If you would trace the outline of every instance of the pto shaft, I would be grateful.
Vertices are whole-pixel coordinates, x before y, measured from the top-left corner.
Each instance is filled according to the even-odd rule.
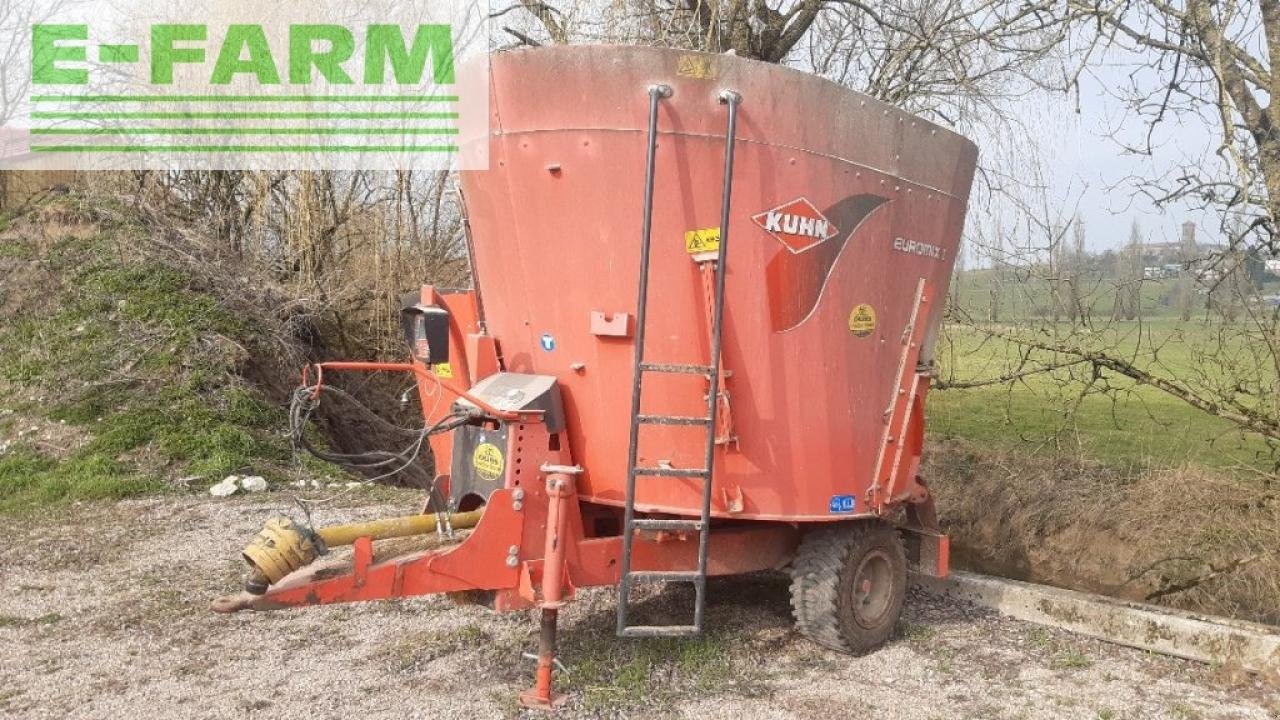
[[[260,595],[285,576],[309,564],[330,548],[352,544],[361,537],[379,540],[428,534],[437,530],[438,523],[436,514],[417,515],[334,526],[315,530],[285,517],[276,517],[268,520],[262,531],[243,549],[242,556],[253,570],[245,584],[247,592]],[[474,527],[483,515],[483,508],[469,512],[448,514],[449,528],[462,529]]]
[[[315,532],[327,547],[350,545],[359,537],[368,537],[375,540],[414,536],[434,532],[437,528],[437,514],[431,513],[321,528]],[[449,526],[458,529],[472,528],[477,524],[483,513],[482,509],[469,512],[449,514]]]

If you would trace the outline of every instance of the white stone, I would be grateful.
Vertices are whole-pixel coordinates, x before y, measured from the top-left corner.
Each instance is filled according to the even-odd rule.
[[[210,487],[209,493],[216,497],[227,497],[236,493],[239,488],[236,476],[229,476],[222,481]]]
[[[268,489],[268,482],[261,476],[247,476],[240,479],[240,486],[247,492],[261,492]]]

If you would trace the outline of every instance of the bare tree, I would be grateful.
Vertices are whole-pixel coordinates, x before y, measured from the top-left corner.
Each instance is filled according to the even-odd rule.
[[[860,0],[619,0],[594,10],[573,0],[517,0],[493,14],[518,44],[605,42],[666,46],[709,52],[725,52],[776,63],[793,61],[833,80],[910,110],[934,112],[953,124],[979,106],[991,110],[1016,98],[1023,89],[1009,87],[1010,79],[1031,72],[1065,40],[1067,29],[1055,2],[1040,0],[1015,4],[1002,0],[893,0],[873,3]]]
[[[1196,291],[1194,284],[1195,265],[1199,255],[1196,239],[1194,222],[1187,222],[1182,225],[1180,238],[1178,259],[1181,266],[1175,286],[1175,296],[1181,322],[1186,322],[1191,319]]]
[[[466,286],[468,272],[461,207],[449,172],[386,172],[190,171],[131,173],[123,183],[121,174],[91,174],[98,191],[132,194],[139,206],[202,229],[238,257],[264,265],[334,327],[339,345],[352,349],[399,350],[395,329],[400,296],[427,281],[444,287]]]
[[[1066,238],[1064,231],[1057,231],[1053,234],[1055,244],[1052,246],[1050,271],[1054,302],[1054,317],[1056,322],[1062,312],[1072,324],[1085,319],[1086,307],[1082,295],[1083,271],[1087,260],[1085,253],[1083,221],[1076,215],[1071,224],[1073,234],[1069,243]]]
[[[805,36],[829,0],[798,0],[773,6],[761,0],[630,0],[601,11],[601,17],[594,18],[575,3],[565,2],[550,3],[539,0],[518,0],[516,4],[494,12],[495,17],[505,17],[512,9],[521,8],[537,22],[534,31],[508,24],[502,28],[522,44],[564,44],[585,39],[600,39],[599,34],[607,34],[613,42],[631,40],[642,43],[713,52],[733,52],[738,55],[773,62],[782,62]]]
[[[30,86],[29,70],[31,63],[31,46],[30,41],[31,27],[57,10],[58,2],[51,2],[52,9],[26,0],[0,0],[0,128],[11,120],[25,98]]]
[[[1007,272],[1007,259],[1005,253],[1006,240],[1003,222],[998,217],[994,225],[994,242],[991,246],[992,269],[989,293],[990,299],[987,317],[988,322],[995,323],[999,322],[1001,317],[1001,306]]]
[[[913,112],[928,114],[943,122],[963,128],[971,118],[1009,117],[1009,108],[1034,89],[1062,75],[1060,50],[1067,36],[1055,3],[1036,0],[1014,4],[1005,0],[891,0],[887,2],[833,2],[816,19],[809,43],[809,65],[818,73]]]
[[[1257,242],[1276,252],[1280,199],[1280,113],[1274,102],[1280,87],[1280,3],[1270,0],[1248,3],[1192,0],[1176,3],[1159,0],[1067,0],[1077,24],[1094,37],[1088,53],[1098,58],[1105,52],[1127,54],[1136,66],[1129,87],[1121,88],[1135,116],[1143,118],[1149,127],[1141,142],[1127,147],[1132,152],[1148,155],[1156,153],[1156,128],[1183,120],[1216,124],[1218,143],[1199,158],[1190,158],[1162,176],[1141,179],[1139,188],[1159,205],[1182,203],[1219,212],[1225,232],[1235,216],[1247,219],[1244,233],[1232,234],[1233,242]]]
[[[1139,318],[1141,313],[1141,284],[1144,278],[1143,249],[1144,245],[1141,227],[1136,219],[1132,222],[1128,243],[1120,252],[1117,264],[1115,281],[1116,289],[1112,320],[1122,320],[1132,321]]]
[[[1067,0],[1072,42],[1085,41],[1077,58],[1083,68],[1104,61],[1112,67],[1127,62],[1132,71],[1117,82],[1114,69],[1098,76],[1112,94],[1125,100],[1142,132],[1136,141],[1128,135],[1132,121],[1115,138],[1126,152],[1158,158],[1167,171],[1132,177],[1134,189],[1161,207],[1216,213],[1226,249],[1207,252],[1184,230],[1178,257],[1182,270],[1172,293],[1181,318],[1189,321],[1202,294],[1212,297],[1200,329],[1175,332],[1166,338],[1122,326],[1064,332],[1060,325],[982,330],[1018,348],[1016,373],[1040,372],[1078,384],[1080,395],[1104,393],[1118,400],[1135,384],[1152,388],[1272,441],[1280,440],[1280,413],[1275,398],[1280,391],[1280,311],[1260,301],[1255,284],[1247,280],[1249,259],[1280,250],[1277,234],[1280,225],[1280,108],[1275,106],[1280,77],[1280,2],[1237,3],[1208,0]],[[1141,318],[1136,232],[1119,264],[1113,319]],[[1160,147],[1163,126],[1176,123],[1216,127],[1216,139],[1204,147]],[[1161,350],[1168,341],[1191,346],[1192,365],[1167,363]],[[1037,227],[1052,227],[1056,214],[1024,204],[1018,212],[1037,212]],[[1057,266],[1062,266],[1052,232],[1044,245]],[[1068,74],[1061,90],[1074,90],[1081,76]]]

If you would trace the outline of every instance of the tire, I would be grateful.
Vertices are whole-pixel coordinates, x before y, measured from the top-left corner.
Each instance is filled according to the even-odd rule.
[[[812,641],[840,652],[861,655],[880,647],[892,635],[904,604],[906,585],[906,558],[902,541],[894,527],[877,519],[839,524],[812,530],[804,536],[792,566],[791,603],[798,630]]]

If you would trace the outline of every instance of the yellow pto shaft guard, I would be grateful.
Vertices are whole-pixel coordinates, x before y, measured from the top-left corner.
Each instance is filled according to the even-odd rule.
[[[328,527],[316,530],[285,517],[275,517],[268,520],[263,529],[242,551],[242,556],[253,571],[244,588],[252,594],[264,594],[269,587],[287,575],[311,563],[329,548],[351,544],[362,537],[378,540],[427,534],[436,530],[438,522],[436,514],[424,514]],[[474,528],[483,514],[483,508],[471,512],[448,514],[448,525],[454,529]]]

